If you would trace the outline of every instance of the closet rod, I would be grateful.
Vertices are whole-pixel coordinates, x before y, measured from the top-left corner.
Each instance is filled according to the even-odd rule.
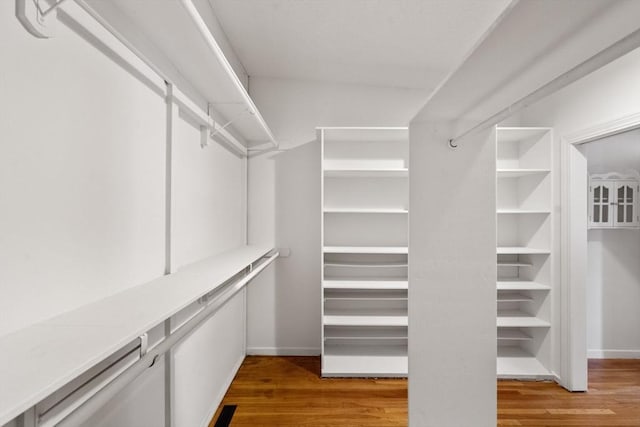
[[[235,86],[237,90],[241,95],[251,114],[255,116],[269,139],[269,143],[276,149],[280,147],[276,141],[274,136],[260,113],[225,56],[222,50],[218,44],[201,16],[191,0],[179,0],[189,15],[201,34],[204,40]]]
[[[606,65],[637,48],[640,47],[640,30],[636,30],[608,47],[602,50],[596,54],[527,95],[475,126],[459,135],[449,140],[449,144],[451,148],[457,148],[456,142],[471,134],[495,125],[520,110],[567,86],[572,83]]]
[[[229,131],[220,132],[220,124],[216,122],[194,102],[191,98],[180,91],[176,85],[172,83],[168,76],[148,58],[144,54],[105,19],[83,0],[75,0],[78,5],[129,50],[135,54],[139,59],[155,73],[166,82],[171,83],[174,89],[174,99],[184,111],[188,112],[195,119],[208,128],[210,132],[217,132],[221,134],[225,141],[242,155],[247,157],[247,148],[242,145]],[[258,113],[257,117],[263,118]]]
[[[154,347],[149,349],[146,354],[112,381],[91,395],[87,396],[85,401],[74,411],[65,418],[65,424],[76,425],[83,425],[97,410],[103,406],[156,362],[160,357],[201,324],[213,315],[279,256],[279,252],[275,251],[271,254],[266,255],[266,260],[254,267],[255,262],[248,265],[249,271],[247,275],[226,289],[218,296],[210,301],[205,307]]]

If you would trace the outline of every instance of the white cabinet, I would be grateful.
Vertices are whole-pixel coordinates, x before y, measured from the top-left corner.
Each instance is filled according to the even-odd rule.
[[[637,173],[626,175],[615,173],[591,175],[589,185],[589,228],[635,228],[640,227],[640,223],[638,211],[638,200],[639,182]]]
[[[318,137],[322,146],[322,260],[322,376],[402,377],[408,374],[407,345],[408,245],[408,130],[404,128],[318,128]]]
[[[548,128],[500,128],[496,129],[497,221],[497,321],[497,374],[499,378],[524,378],[543,379],[552,378],[552,342],[554,322],[552,306],[553,290],[553,260],[552,163],[552,131]]]

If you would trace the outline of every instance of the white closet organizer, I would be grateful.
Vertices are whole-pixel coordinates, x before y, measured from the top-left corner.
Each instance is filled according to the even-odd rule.
[[[497,130],[497,273],[498,278],[497,287],[497,374],[499,378],[524,378],[541,379],[554,378],[551,370],[552,348],[552,263],[553,259],[552,248],[552,131],[548,128],[499,128]]]
[[[322,375],[326,377],[404,377],[408,371],[407,345],[408,249],[408,128],[318,128],[318,135],[322,148],[322,338]]]

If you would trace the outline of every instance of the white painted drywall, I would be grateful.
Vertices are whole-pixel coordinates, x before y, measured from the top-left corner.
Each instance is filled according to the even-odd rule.
[[[496,235],[495,220],[495,132],[491,128],[465,140],[456,151],[447,147],[448,129],[426,123],[415,122],[410,125],[410,168],[409,309],[409,425],[424,427],[470,426],[487,427],[496,425],[496,364],[495,325],[496,309],[495,286],[496,280],[495,257]]]
[[[302,80],[292,80],[261,77],[251,77],[250,93],[265,119],[280,142],[283,149],[315,141],[315,127],[340,126],[408,126],[409,122],[424,102],[429,93],[425,90],[346,84],[327,83]]]
[[[14,2],[1,2],[0,7],[0,49],[3,53],[0,71],[0,97],[4,101],[0,109],[0,307],[0,335],[13,331],[160,276],[164,266],[164,189],[165,105],[160,96],[65,25],[58,25],[56,38],[49,40],[38,40],[25,31],[14,16]],[[160,367],[145,373],[115,401],[96,414],[93,425],[161,425],[164,421]]]
[[[177,122],[176,140],[173,144],[173,223],[172,256],[173,268],[177,269],[194,261],[240,246],[244,244],[244,210],[246,174],[245,169],[245,159],[240,158],[219,144],[212,142],[205,148],[200,147],[201,136],[199,127],[192,124],[181,116]]]
[[[0,70],[0,136],[0,295],[0,335],[7,333],[159,276],[163,272],[164,194],[164,129],[159,123],[164,123],[164,100],[64,25],[58,25],[58,35],[52,40],[39,40],[27,33],[14,16],[14,2],[1,2],[0,7],[0,49],[2,56]]]
[[[640,336],[637,329],[640,319],[640,263],[640,230],[611,230],[593,229],[588,231],[587,317],[587,341],[588,355],[593,358],[612,357],[640,357]],[[581,145],[580,150],[586,155],[589,174],[616,172],[624,173],[630,169],[640,171],[640,130],[634,130]]]
[[[255,354],[320,354],[321,321],[320,316],[320,151],[314,128],[320,126],[406,126],[426,97],[424,91],[366,86],[252,77],[250,89],[252,97],[285,151],[252,158],[249,162],[249,243],[254,244],[268,243],[291,249],[290,257],[277,259],[274,271],[265,271],[248,292],[248,352]]]
[[[556,148],[554,168],[559,171],[562,166],[560,159],[560,139],[608,122],[625,119],[640,112],[640,97],[630,95],[640,91],[640,50],[636,50],[525,110],[521,113],[522,123],[533,126],[553,126],[556,140]],[[594,294],[581,302],[585,314],[582,319],[572,319],[573,326],[572,336],[587,335],[587,324],[590,330],[586,345],[593,350],[604,350],[595,348],[600,346],[591,331],[595,334],[600,334],[596,325],[600,323],[596,319],[604,313],[598,311],[598,305],[593,302],[598,296]],[[602,246],[595,241],[597,233],[591,233],[590,242],[588,248],[590,252],[595,254]],[[561,209],[560,192],[556,192],[555,210]],[[596,261],[588,267],[590,274],[599,268]],[[556,174],[557,181],[554,185],[559,188],[561,174]],[[557,312],[561,317],[566,316],[566,312]],[[555,226],[560,227],[560,215]],[[555,308],[565,307],[566,301]],[[612,345],[604,342],[600,341],[603,346]],[[559,240],[555,248],[559,250]],[[583,384],[586,388],[586,376]],[[581,216],[581,209],[576,214]],[[590,285],[589,290],[595,290]],[[590,354],[597,355],[597,351]],[[589,279],[588,283],[593,284]]]
[[[571,85],[526,109],[522,113],[522,121],[528,125],[535,126],[553,126],[557,138],[592,127],[596,125],[619,119],[640,112],[640,97],[632,95],[640,91],[640,78],[638,74],[640,67],[640,48],[632,52]]]
[[[131,74],[134,55],[116,42],[95,21],[81,13],[85,33],[59,22],[55,39],[39,40],[28,34],[14,17],[14,2],[0,2],[0,97],[4,102],[0,109],[0,324],[1,335],[161,276],[164,269],[166,107],[162,94],[146,79],[159,80],[156,76]],[[199,130],[184,117],[177,118],[173,151],[173,245],[174,268],[244,244],[246,223],[246,162],[215,143],[202,150]],[[240,292],[225,308],[175,348],[175,425],[207,425],[245,353],[245,294]],[[162,359],[93,416],[87,425],[143,427],[164,425],[164,363]],[[97,47],[108,39],[112,50],[107,54]],[[80,11],[74,3],[64,6]]]
[[[173,144],[173,203],[174,207],[172,253],[173,264],[177,270],[184,265],[244,244],[245,161],[215,142],[201,149],[199,127],[191,125],[188,120],[179,117],[177,121],[176,140]],[[181,343],[174,348],[175,360],[175,426],[207,426],[244,356],[245,318],[244,291],[235,297],[224,308]]]
[[[274,197],[275,221],[274,225],[275,243],[277,247],[290,249],[290,256],[278,260],[273,276],[263,276],[249,292],[248,318],[249,322],[248,337],[248,352],[255,354],[318,354],[320,346],[320,164],[320,146],[314,142],[296,147],[273,157],[257,160],[262,166],[261,170],[253,170],[253,159],[250,163],[250,180],[259,179],[263,189],[268,182],[275,190]],[[268,211],[259,210],[259,195],[254,194],[249,204],[250,212],[256,216],[251,221],[259,221],[261,215],[271,215]],[[249,191],[258,190],[253,183]],[[262,172],[258,178],[256,172]],[[250,234],[250,242],[254,237]],[[269,182],[265,178],[274,180]]]

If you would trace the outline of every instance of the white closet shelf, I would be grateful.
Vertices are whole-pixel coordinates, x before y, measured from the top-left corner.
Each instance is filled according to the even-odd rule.
[[[536,290],[547,291],[551,289],[551,286],[532,281],[516,280],[501,280],[497,282],[497,290],[502,291],[513,291]]]
[[[356,331],[348,328],[340,328],[325,333],[324,337],[325,341],[330,340],[373,340],[401,340],[408,339],[408,336],[406,328],[397,328],[393,330],[387,330],[381,331],[377,329],[366,329],[360,328]]]
[[[501,341],[529,341],[533,338],[522,331],[523,330],[512,328],[499,328],[497,332],[497,339]]]
[[[401,178],[408,177],[408,168],[379,168],[375,169],[373,168],[369,169],[351,168],[337,168],[333,169],[324,169],[324,177],[335,178]]]
[[[532,267],[533,265],[532,263],[517,261],[498,261],[497,264],[498,267]]]
[[[271,251],[269,247],[245,246],[189,265],[170,275],[164,276],[10,334],[0,337],[0,366],[9,368],[0,370],[0,425],[3,425],[94,366],[178,312],[225,283],[229,279]]]
[[[497,327],[502,328],[520,328],[525,327],[546,328],[550,327],[550,323],[544,320],[538,318],[527,313],[515,310],[508,311],[498,311],[497,316]]]
[[[323,253],[348,254],[408,254],[408,247],[380,246],[323,246]]]
[[[540,361],[533,355],[521,348],[516,346],[498,346],[497,356],[497,372],[498,378],[523,379],[533,378],[538,379],[553,379],[552,373],[544,367]]]
[[[497,127],[496,130],[498,134],[498,143],[518,143],[533,138],[539,138],[551,131],[551,128],[545,127]]]
[[[542,249],[527,247],[497,247],[497,255],[516,255],[539,254],[546,255],[551,253],[548,249]]]
[[[544,175],[550,173],[550,169],[526,169],[512,168],[506,169],[497,169],[496,172],[498,178],[517,178],[535,175]]]
[[[232,122],[227,129],[232,128],[244,138],[243,145],[256,143],[271,142],[277,145],[271,131],[253,101],[207,26],[210,10],[206,6],[201,16],[200,7],[186,7],[187,3],[176,1],[138,0],[118,2],[102,2],[97,9],[111,17],[109,24],[115,27],[116,32],[124,35],[131,34],[130,27],[136,30],[134,41],[141,34],[157,46],[177,46],[173,31],[166,31],[171,28],[180,28],[180,43],[190,49],[170,48],[170,61],[188,81],[194,85],[207,101],[211,103],[213,109],[221,114],[217,129],[221,128],[223,123]],[[143,56],[151,53],[145,43],[134,43],[134,48],[140,51]],[[196,67],[193,60],[194,54],[201,58]]]
[[[409,210],[402,208],[325,208],[322,212],[329,214],[407,214]]]
[[[534,300],[530,297],[516,292],[498,292],[497,298],[497,302],[528,302]]]
[[[408,318],[406,310],[398,309],[352,309],[347,312],[344,310],[325,310],[324,321],[324,326],[408,326]]]
[[[404,290],[408,289],[408,280],[382,280],[360,279],[353,279],[338,280],[324,280],[323,285],[323,289],[355,289],[378,290],[376,289],[385,290]]]
[[[379,357],[386,357],[390,356],[395,357],[405,357],[408,355],[406,346],[394,345],[381,346],[359,345],[352,345],[336,344],[334,345],[328,345],[326,349],[326,354],[334,356],[340,355],[343,356],[356,356],[360,357],[364,356]]]
[[[322,376],[328,377],[406,377],[408,372],[407,346],[360,346],[332,345],[326,344],[322,367]]]
[[[325,261],[324,264],[325,267],[345,267],[368,268],[399,268],[408,267],[408,262],[404,261],[340,261],[336,260],[334,261]]]
[[[340,292],[331,294],[325,294],[324,300],[327,301],[399,301],[407,301],[407,295],[401,295],[402,293],[392,291],[390,292],[376,293],[357,291],[353,292],[345,291],[347,292],[341,291]]]
[[[497,209],[497,214],[502,215],[547,215],[551,213],[551,210],[539,209],[532,209],[510,208],[503,209]]]

